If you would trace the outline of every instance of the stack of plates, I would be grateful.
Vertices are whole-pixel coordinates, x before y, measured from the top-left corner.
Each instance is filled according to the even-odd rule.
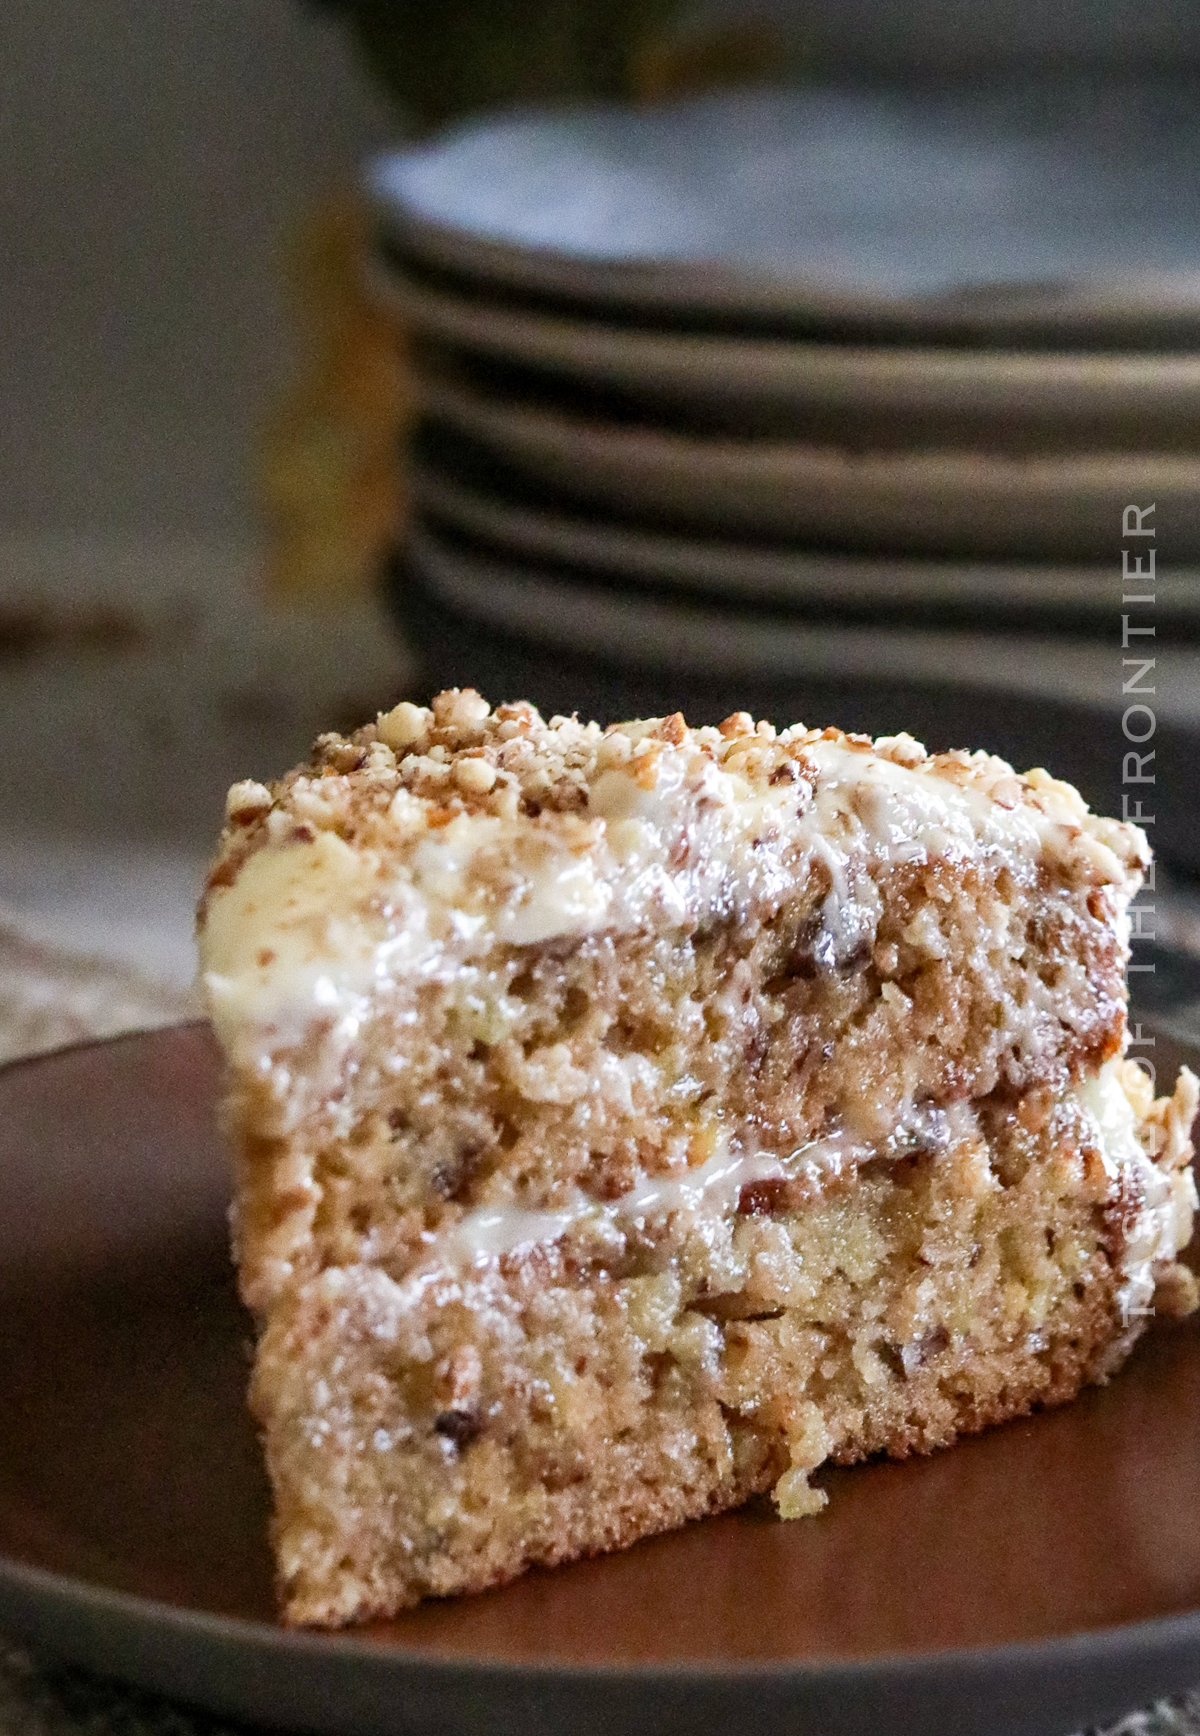
[[[411,461],[415,520],[396,593],[436,678],[474,679],[494,692],[522,679],[546,699],[589,676],[599,710],[689,702],[709,711],[751,683],[774,694],[849,646],[894,673],[944,673],[959,634],[1119,635],[1123,508],[1154,503],[1157,634],[1200,638],[1200,179],[1195,164],[1196,96],[1160,82],[1152,88],[1045,87],[992,98],[809,91],[742,93],[654,112],[604,109],[483,121],[373,167],[377,281],[413,331],[421,417]]]

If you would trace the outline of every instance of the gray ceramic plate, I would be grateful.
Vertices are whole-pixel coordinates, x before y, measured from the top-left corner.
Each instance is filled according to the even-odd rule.
[[[1007,456],[975,450],[867,450],[783,439],[714,437],[543,405],[434,372],[420,371],[413,377],[417,399],[428,419],[538,486],[596,510],[647,516],[678,529],[797,540],[847,550],[1002,559],[1062,561],[1111,559],[1127,501],[1156,501],[1158,524],[1171,526],[1171,557],[1176,563],[1200,558],[1200,456],[1192,454],[1096,451],[1054,455]]]
[[[1140,451],[1194,446],[1200,407],[1200,354],[1108,353],[794,341],[625,326],[429,287],[405,272],[380,268],[371,276],[375,292],[417,334],[470,358],[526,370],[561,387],[617,392],[631,406],[696,417],[704,428],[725,425],[797,434],[816,428],[864,428],[892,444],[1035,443],[1045,452],[1071,451],[1106,446]]]
[[[415,504],[435,522],[522,560],[625,583],[636,590],[657,587],[748,606],[767,604],[820,613],[867,609],[879,617],[918,607],[946,618],[951,610],[975,620],[1068,621],[1111,629],[1114,617],[1112,565],[1046,565],[849,556],[802,549],[771,548],[719,539],[699,540],[546,508],[475,488],[430,463],[414,459],[407,475]],[[1156,575],[1157,620],[1200,627],[1200,568],[1166,569]]]
[[[407,537],[406,563],[440,604],[485,628],[521,637],[549,652],[570,651],[630,667],[655,668],[689,676],[727,676],[747,682],[801,678],[818,670],[859,681],[901,673],[913,679],[935,679],[968,689],[1007,685],[1015,695],[1094,702],[1099,691],[1112,710],[1114,741],[1120,742],[1120,694],[1118,682],[1105,683],[1114,658],[1108,643],[1041,632],[979,632],[959,626],[884,621],[882,601],[874,625],[842,624],[827,609],[798,610],[793,618],[768,611],[763,600],[717,606],[700,594],[639,594],[562,569],[539,568],[527,560],[465,547],[419,522]],[[1160,719],[1170,706],[1162,664],[1177,693],[1196,680],[1197,649],[1173,646],[1159,668]]]
[[[594,308],[731,324],[780,324],[877,338],[921,334],[936,341],[1129,343],[1131,334],[1194,345],[1200,321],[1194,90],[1161,78],[1145,85],[1033,84],[1006,93],[973,87],[954,93],[820,90],[743,92],[646,112],[599,108],[483,119],[375,164],[367,178],[384,239],[407,258],[460,279]]]
[[[226,1157],[214,1127],[216,1064],[207,1030],[192,1025],[12,1065],[0,1082],[0,1627],[46,1652],[251,1723],[348,1736],[615,1736],[719,1730],[726,1736],[1055,1736],[1200,1681],[1200,1323],[1155,1327],[1118,1379],[1063,1409],[992,1431],[926,1460],[828,1473],[829,1511],[817,1521],[783,1525],[758,1505],[600,1559],[530,1576],[501,1591],[423,1607],[392,1624],[339,1635],[288,1632],[274,1623],[262,1472],[243,1404],[249,1324],[233,1296],[225,1238]],[[1154,1054],[1163,1078],[1186,1053],[1161,1034]]]

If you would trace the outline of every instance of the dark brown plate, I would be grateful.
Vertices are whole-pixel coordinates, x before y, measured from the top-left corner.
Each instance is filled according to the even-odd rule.
[[[235,1300],[224,1246],[225,1157],[212,1120],[217,1070],[208,1032],[195,1026],[75,1050],[7,1068],[0,1085],[0,1627],[47,1652],[249,1721],[358,1736],[405,1731],[571,1736],[636,1730],[891,1736],[1063,1732],[1200,1680],[1200,1325],[1156,1326],[1119,1379],[1068,1408],[994,1431],[929,1460],[828,1473],[829,1510],[817,1520],[780,1524],[765,1504],[475,1598],[427,1605],[394,1624],[342,1636],[287,1632],[273,1622],[265,1485],[243,1404],[249,1324]],[[1182,1053],[1161,1034],[1154,1057],[1164,1078]]]

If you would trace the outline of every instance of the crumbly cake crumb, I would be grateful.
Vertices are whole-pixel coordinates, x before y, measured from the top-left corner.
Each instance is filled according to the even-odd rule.
[[[1194,1307],[1196,1283],[1174,1258],[1191,1233],[1191,1075],[1157,1103],[1140,1070],[1124,1060],[1126,909],[1150,857],[1138,828],[1093,816],[1071,786],[981,753],[930,754],[909,736],[869,738],[730,717],[716,729],[690,729],[680,715],[601,728],[453,689],[423,708],[404,701],[350,737],[321,736],[310,762],[274,785],[236,784],[200,918],[207,996],[229,1063],[228,1121],[239,1152],[235,1237],[243,1295],[261,1321],[253,1391],[276,1495],[276,1555],[289,1619],[327,1624],[391,1614],[422,1596],[494,1585],[531,1564],[607,1549],[770,1488],[787,1516],[821,1506],[808,1474],[824,1461],[921,1452],[1109,1377],[1150,1315]]]

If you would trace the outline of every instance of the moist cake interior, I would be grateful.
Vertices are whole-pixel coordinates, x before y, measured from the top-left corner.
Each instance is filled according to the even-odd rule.
[[[426,709],[402,705],[350,739],[323,737],[312,762],[275,787],[237,785],[201,923],[208,1000],[231,1066],[227,1118],[239,1154],[235,1237],[243,1294],[261,1321],[252,1395],[273,1479],[280,1586],[292,1621],[333,1623],[391,1614],[422,1596],[485,1587],[538,1563],[611,1548],[770,1489],[785,1517],[816,1512],[825,1498],[809,1474],[824,1461],[927,1451],[1113,1373],[1152,1311],[1186,1312],[1196,1287],[1174,1258],[1191,1233],[1193,1080],[1158,1102],[1125,1048],[1125,908],[1148,858],[1137,829],[1092,817],[1070,787],[978,754],[928,756],[916,742],[757,726],[741,713],[715,731],[688,731],[680,717],[600,729],[452,691]]]

